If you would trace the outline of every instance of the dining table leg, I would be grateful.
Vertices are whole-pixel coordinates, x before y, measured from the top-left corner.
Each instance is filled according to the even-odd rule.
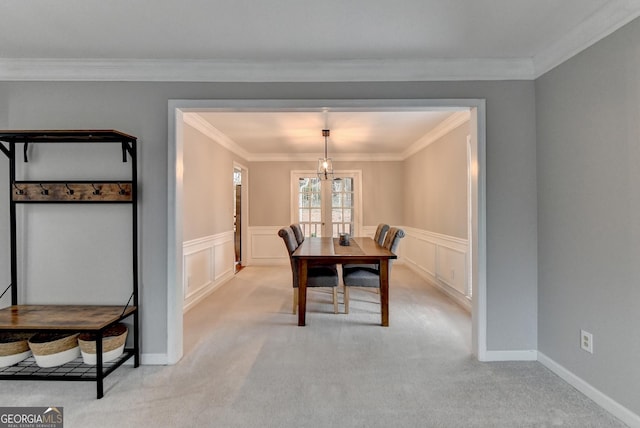
[[[381,326],[389,326],[389,269],[388,271],[389,261],[386,259],[380,260],[379,269],[380,292],[381,308]]]
[[[308,266],[308,261],[304,259],[298,259],[298,272],[299,276],[298,293],[298,326],[306,326],[306,304],[307,288]]]

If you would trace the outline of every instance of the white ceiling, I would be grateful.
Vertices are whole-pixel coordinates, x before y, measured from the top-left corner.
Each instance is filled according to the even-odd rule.
[[[533,79],[640,15],[640,0],[237,0],[5,0],[0,3],[0,80],[95,80],[250,81],[314,81],[474,79]]]
[[[177,0],[4,0],[0,2],[0,80],[205,81],[274,82],[472,80],[534,79],[640,15],[640,0]],[[331,112],[327,120],[321,112],[208,113],[187,115],[190,123],[213,136],[248,160],[317,157],[323,148],[322,127],[331,127],[330,152],[346,159],[403,159],[461,121],[460,112]]]
[[[263,112],[212,112],[184,113],[185,122],[249,161],[282,160],[314,160],[321,156],[325,147],[321,129],[330,129],[328,144],[329,156],[337,160],[402,160],[426,146],[469,119],[469,111],[440,110],[397,111],[369,111]]]

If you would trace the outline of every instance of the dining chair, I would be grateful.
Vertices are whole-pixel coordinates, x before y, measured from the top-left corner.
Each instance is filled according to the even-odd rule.
[[[343,264],[342,274],[344,287],[344,299],[345,313],[349,314],[349,287],[362,287],[379,289],[380,285],[379,265],[369,265],[349,267]],[[400,241],[405,235],[404,230],[394,227],[390,227],[384,239],[383,247],[395,253],[398,247]],[[393,259],[389,260],[388,275],[390,276]]]
[[[373,238],[378,244],[382,246],[384,244],[384,240],[386,236],[389,229],[389,224],[380,223],[377,227],[376,231]],[[344,264],[342,268],[368,268],[377,269],[379,265],[375,264]]]
[[[334,313],[338,314],[338,306],[337,289],[339,282],[338,272],[335,264],[329,265],[320,265],[308,266],[307,273],[307,287],[328,287],[332,288],[333,301],[334,309]],[[293,296],[293,314],[296,314],[298,303],[298,296],[299,276],[298,267],[296,261],[291,257],[293,253],[299,245],[297,241],[293,230],[290,226],[282,228],[278,231],[278,235],[283,239],[289,255],[292,272],[292,284],[294,289]]]
[[[297,243],[297,245],[300,245],[304,240],[305,239],[303,231],[299,223],[295,223],[290,225],[290,226],[294,233]]]
[[[389,229],[389,225],[388,224],[380,223],[377,227],[375,234],[373,239],[381,245],[383,245],[384,241],[384,240]]]

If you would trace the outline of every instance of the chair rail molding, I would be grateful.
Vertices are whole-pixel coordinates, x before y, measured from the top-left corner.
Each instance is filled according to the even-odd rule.
[[[234,237],[233,230],[221,233],[183,242],[183,280],[184,312],[186,312],[224,283],[233,278],[235,258],[234,251]]]

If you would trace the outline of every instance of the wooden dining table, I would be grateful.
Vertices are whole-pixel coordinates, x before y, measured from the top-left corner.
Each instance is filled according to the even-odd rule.
[[[380,245],[370,237],[351,237],[348,245],[340,245],[339,238],[323,237],[311,237],[305,239],[298,247],[291,256],[297,264],[299,276],[298,299],[298,326],[306,326],[306,312],[307,278],[308,266],[327,264],[379,264],[380,280],[381,314],[381,326],[389,326],[389,260],[398,258],[394,253]]]

